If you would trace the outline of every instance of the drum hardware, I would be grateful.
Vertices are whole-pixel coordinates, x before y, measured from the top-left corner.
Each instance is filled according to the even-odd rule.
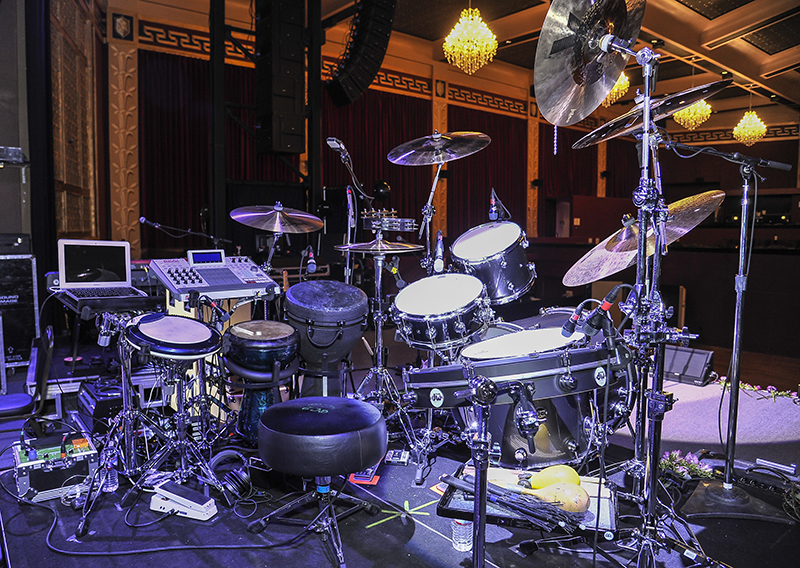
[[[233,241],[226,239],[203,233],[197,232],[191,229],[184,229],[168,226],[155,222],[149,221],[143,216],[139,218],[140,225],[141,224],[147,225],[163,232],[173,238],[180,238],[191,235],[204,237],[209,239],[212,241],[215,248],[219,248],[220,244],[230,245]]]
[[[432,268],[430,223],[435,212],[433,205],[433,198],[444,163],[465,157],[484,149],[491,141],[490,137],[482,133],[461,131],[441,134],[435,129],[433,134],[404,143],[391,150],[387,156],[388,160],[394,164],[415,166],[424,165],[438,165],[434,178],[429,197],[422,210],[423,219],[418,237],[422,238],[424,233],[426,245],[426,253],[421,262],[421,266],[431,274]]]
[[[123,503],[130,504],[138,495],[153,473],[157,472],[171,457],[176,456],[175,469],[169,473],[181,483],[193,475],[201,482],[213,486],[231,503],[231,497],[208,464],[201,442],[189,435],[190,422],[187,373],[196,362],[199,367],[198,377],[205,374],[203,359],[218,353],[221,347],[221,335],[215,330],[198,321],[178,316],[165,316],[161,314],[149,314],[135,318],[128,323],[118,344],[122,361],[123,387],[123,410],[120,414],[125,447],[124,474],[130,477],[138,473],[140,477],[122,499]],[[175,385],[176,401],[176,411],[171,420],[171,428],[165,429],[133,407],[130,382],[132,356],[139,351],[147,354],[162,375],[165,383]],[[138,466],[135,439],[135,426],[137,422],[149,427],[165,443],[143,464]],[[205,388],[205,384],[202,380],[200,387]],[[204,431],[208,424],[202,424]]]
[[[296,209],[286,208],[279,201],[273,206],[262,206],[258,205],[241,207],[231,211],[230,215],[233,220],[250,227],[274,233],[268,257],[263,268],[268,275],[272,269],[271,262],[274,254],[276,245],[281,236],[286,233],[293,234],[314,232],[323,228],[323,221],[314,215]]]
[[[415,219],[408,219],[398,218],[396,210],[373,210],[363,210],[362,215],[363,228],[374,232],[381,231],[414,232],[418,227]]]

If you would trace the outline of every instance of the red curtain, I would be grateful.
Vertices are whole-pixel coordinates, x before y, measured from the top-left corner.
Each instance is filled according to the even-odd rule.
[[[492,140],[489,145],[477,153],[448,163],[447,168],[449,173],[448,184],[447,215],[448,237],[456,238],[474,226],[488,222],[488,212],[492,187],[511,215],[511,220],[524,228],[526,224],[527,206],[527,124],[526,120],[495,113],[481,111],[450,104],[448,108],[448,131],[477,131],[488,135]]]
[[[142,50],[139,55],[139,123],[140,185],[140,212],[149,220],[165,225],[202,232],[201,211],[208,206],[209,195],[210,159],[209,145],[210,85],[209,61]],[[226,122],[226,178],[237,180],[300,181],[286,164],[275,155],[257,155],[255,147],[255,140],[229,118]],[[255,73],[252,68],[226,66],[226,102],[253,106]],[[142,233],[142,249],[158,256],[160,250],[170,254],[174,251],[211,246],[209,242],[199,237],[178,239],[151,229],[144,229]],[[254,127],[254,112],[237,109],[232,110],[250,128]],[[288,157],[290,163],[298,164],[298,157]]]
[[[432,104],[430,100],[374,90],[368,90],[354,102],[343,107],[336,107],[325,90],[322,97],[322,178],[324,186],[333,187],[351,184],[351,178],[338,153],[328,147],[324,139],[331,137],[339,139],[346,147],[352,159],[354,171],[358,180],[363,185],[367,195],[372,195],[373,184],[379,180],[386,180],[392,189],[386,201],[373,201],[376,209],[396,209],[399,217],[420,220],[422,207],[426,203],[433,176],[432,167],[396,165],[388,161],[387,155],[395,146],[432,134]],[[359,210],[367,205],[359,200]]]
[[[597,146],[592,146],[583,149],[573,150],[571,146],[587,133],[578,130],[561,127],[557,129],[557,152],[554,156],[554,126],[541,122],[540,127],[539,165],[540,185],[540,199],[550,199],[569,200],[570,195],[596,195],[597,179]]]
[[[632,197],[634,190],[638,187],[640,176],[636,146],[634,141],[622,138],[618,138],[607,141],[607,160],[606,197]]]

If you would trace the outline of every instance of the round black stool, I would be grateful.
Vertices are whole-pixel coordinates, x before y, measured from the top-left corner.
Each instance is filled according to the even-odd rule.
[[[336,497],[353,505],[347,510],[337,515],[333,510],[333,501],[330,491],[331,476],[344,475],[364,470],[378,463],[385,456],[388,440],[385,421],[380,411],[370,404],[353,399],[337,397],[307,397],[279,403],[268,408],[261,417],[259,425],[259,454],[265,464],[279,472],[305,477],[315,477],[316,489],[247,526],[250,532],[261,532],[270,521],[307,525],[318,532],[327,532],[340,566],[345,566],[337,520],[363,509],[373,513],[379,510],[375,505],[340,492]],[[319,501],[320,513],[311,523],[281,516],[316,499]]]

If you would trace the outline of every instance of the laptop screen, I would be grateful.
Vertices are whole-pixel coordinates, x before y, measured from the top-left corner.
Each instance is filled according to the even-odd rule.
[[[77,288],[123,286],[130,286],[131,279],[130,256],[130,244],[122,241],[98,241],[61,239],[58,244],[59,278],[61,288]]]

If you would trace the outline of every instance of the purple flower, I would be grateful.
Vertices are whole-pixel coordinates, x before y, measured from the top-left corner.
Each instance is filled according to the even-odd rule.
[[[777,392],[777,388],[774,386],[771,385],[767,387],[767,390],[772,393]]]

